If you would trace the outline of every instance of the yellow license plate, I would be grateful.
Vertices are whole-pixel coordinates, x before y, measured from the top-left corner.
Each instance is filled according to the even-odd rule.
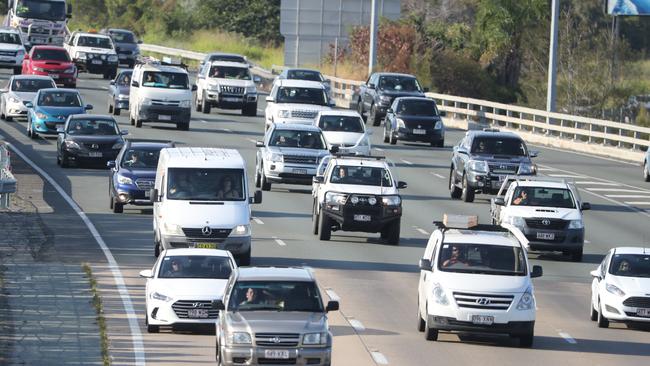
[[[210,249],[217,249],[217,244],[215,243],[195,243],[195,248]]]

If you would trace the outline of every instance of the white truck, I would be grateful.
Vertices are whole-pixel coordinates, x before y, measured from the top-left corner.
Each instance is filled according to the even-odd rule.
[[[8,0],[8,12],[3,25],[19,29],[24,43],[29,46],[38,45],[52,45],[61,46],[68,34],[67,21],[71,16],[72,12],[72,5],[65,0]]]
[[[517,176],[507,176],[496,197],[491,200],[491,210],[492,223],[497,225],[510,224],[520,229],[529,241],[529,250],[559,251],[569,255],[573,261],[578,262],[582,260],[584,241],[584,224],[582,211],[591,209],[590,203],[582,202],[575,185],[563,179],[556,179],[547,177]]]

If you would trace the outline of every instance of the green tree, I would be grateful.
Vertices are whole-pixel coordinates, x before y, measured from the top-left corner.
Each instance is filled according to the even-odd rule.
[[[280,33],[280,0],[201,0],[198,4],[196,10],[196,20],[199,27],[210,29],[217,28],[230,32],[237,33],[266,42],[271,42],[278,45],[283,39]]]

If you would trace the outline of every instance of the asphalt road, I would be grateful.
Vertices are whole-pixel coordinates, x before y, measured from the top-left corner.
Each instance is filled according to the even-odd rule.
[[[642,181],[640,166],[632,164],[540,147],[540,155],[536,160],[545,175],[573,177],[578,183],[584,200],[592,204],[592,211],[586,211],[587,242],[583,263],[574,263],[558,255],[531,253],[532,263],[544,266],[544,277],[535,280],[538,310],[533,349],[519,349],[515,339],[442,333],[439,342],[427,342],[416,329],[417,265],[433,227],[432,221],[441,218],[443,213],[478,214],[481,222],[489,222],[488,196],[479,195],[473,204],[450,200],[447,185],[451,148],[462,136],[463,131],[447,130],[446,148],[434,148],[421,144],[382,144],[380,129],[374,128],[375,151],[394,160],[399,179],[408,182],[408,188],[402,191],[404,202],[400,246],[390,246],[379,242],[378,236],[359,233],[334,233],[331,242],[320,242],[310,232],[312,203],[309,186],[274,185],[271,192],[265,192],[263,203],[253,208],[253,264],[276,265],[306,265],[314,268],[321,286],[341,301],[341,311],[331,316],[331,326],[335,334],[334,365],[420,365],[451,361],[458,365],[491,364],[520,365],[525,358],[527,364],[602,365],[647,365],[650,361],[650,332],[615,324],[609,329],[599,329],[588,318],[590,271],[596,267],[608,249],[623,245],[648,245],[650,230],[647,226],[650,206],[650,185]],[[214,338],[211,334],[175,333],[146,334],[144,326],[144,280],[137,277],[137,273],[153,264],[151,211],[126,208],[124,215],[109,212],[107,171],[103,169],[72,168],[63,170],[56,165],[55,140],[51,138],[32,141],[26,136],[24,122],[0,122],[0,133],[51,175],[80,206],[95,225],[120,266],[133,303],[139,313],[147,364],[206,364],[214,360]],[[262,139],[264,127],[263,117],[242,117],[238,112],[213,110],[210,115],[194,112],[190,131],[182,132],[163,124],[147,124],[140,129],[130,126],[124,112],[118,119],[121,127],[129,129],[132,137],[175,140],[181,145],[237,148],[248,162],[249,173],[254,170],[255,140]],[[84,75],[78,83],[86,102],[95,105],[95,113],[107,113],[106,82],[97,76]],[[130,363],[128,342],[122,342],[118,363]],[[78,242],[76,248],[82,254],[94,242]],[[119,295],[112,292],[103,295],[110,301]],[[262,116],[264,107],[262,100],[258,112]],[[121,308],[115,305],[110,311],[119,312]],[[122,330],[110,332],[118,338]]]

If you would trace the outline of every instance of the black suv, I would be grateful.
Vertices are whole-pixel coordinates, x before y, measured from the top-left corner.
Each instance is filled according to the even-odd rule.
[[[524,141],[517,135],[511,132],[500,132],[495,129],[486,129],[482,131],[468,131],[462,140],[453,147],[453,153],[451,161],[449,183],[451,198],[456,199],[462,198],[465,202],[472,202],[476,192],[491,194],[497,192],[507,175],[536,175],[537,168],[530,158],[536,157],[538,153],[529,151]]]
[[[364,84],[360,86],[358,95],[352,97],[352,101],[356,101],[359,114],[365,119],[369,119],[373,126],[379,126],[395,98],[408,96],[419,97],[423,97],[425,92],[429,90],[421,87],[416,77],[408,74],[388,73],[373,73]],[[368,112],[367,118],[364,114]]]

